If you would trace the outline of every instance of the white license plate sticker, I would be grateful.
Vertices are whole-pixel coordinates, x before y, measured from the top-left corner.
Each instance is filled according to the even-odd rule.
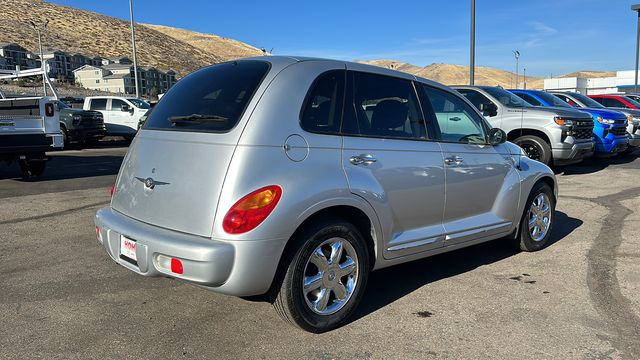
[[[137,261],[136,250],[136,245],[137,247],[136,241],[129,239],[122,235],[121,234],[120,241],[120,251],[121,255],[126,257],[134,261]]]

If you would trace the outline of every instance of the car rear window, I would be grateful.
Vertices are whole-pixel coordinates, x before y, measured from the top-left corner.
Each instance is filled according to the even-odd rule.
[[[235,61],[214,65],[197,71],[180,80],[174,85],[154,108],[153,112],[145,123],[144,129],[153,129],[183,131],[212,132],[228,132],[237,124],[251,98],[269,70],[270,66],[266,61]]]

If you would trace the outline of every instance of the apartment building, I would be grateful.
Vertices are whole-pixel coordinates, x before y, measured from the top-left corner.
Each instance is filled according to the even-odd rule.
[[[73,71],[75,83],[85,88],[124,94],[135,94],[135,78],[133,65],[119,62],[112,62],[107,65],[101,66],[85,65]],[[176,80],[175,72],[171,70],[164,72],[154,68],[146,69],[138,66],[138,78],[140,94],[147,95],[153,93],[157,94],[166,92],[169,88],[175,84]]]
[[[30,53],[24,48],[14,43],[0,43],[0,57],[4,58],[7,68],[13,70],[18,66],[23,69],[35,68],[39,66],[39,62],[35,59],[28,56]]]

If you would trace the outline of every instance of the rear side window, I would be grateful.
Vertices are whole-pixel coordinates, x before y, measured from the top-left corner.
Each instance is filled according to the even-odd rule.
[[[313,84],[305,102],[301,115],[301,127],[305,130],[311,132],[330,134],[338,134],[340,130],[340,125],[342,114],[343,96],[344,90],[345,74],[345,70],[336,70],[327,72],[319,76]]]
[[[343,133],[374,137],[394,138],[418,140],[428,138],[425,124],[412,82],[407,80],[380,75],[356,72],[349,72],[352,76],[352,83],[345,101],[346,107]]]
[[[106,110],[107,99],[92,99],[90,103],[90,110]]]
[[[457,89],[457,91],[467,98],[476,108],[480,109],[481,105],[484,104],[489,104],[493,102],[490,100],[485,96],[477,91],[468,89]]]
[[[602,100],[601,103],[607,107],[616,107],[625,108],[627,107],[626,104],[625,104],[619,100],[614,98],[603,98],[597,100]]]
[[[146,129],[207,132],[228,132],[237,124],[251,98],[269,70],[269,64],[262,61],[233,61],[212,66],[196,71],[177,82],[154,108],[154,110],[145,124]]]

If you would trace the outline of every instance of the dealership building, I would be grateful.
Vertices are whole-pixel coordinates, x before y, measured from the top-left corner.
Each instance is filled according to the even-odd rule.
[[[592,78],[578,77],[556,78],[544,79],[544,90],[551,90],[579,92],[588,95],[626,93],[635,93],[635,70],[628,70],[626,71],[617,71],[615,77]]]

